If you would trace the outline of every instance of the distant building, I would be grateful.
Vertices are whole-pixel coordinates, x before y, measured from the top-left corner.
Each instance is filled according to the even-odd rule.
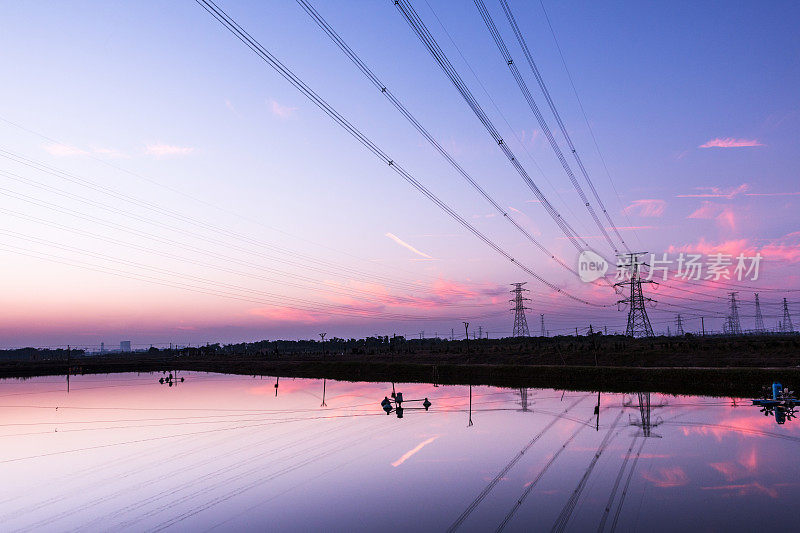
[[[131,352],[131,341],[121,341],[120,344],[120,351],[124,353],[128,353]]]
[[[104,342],[101,342],[100,348],[100,352],[101,354],[105,352],[105,349]]]

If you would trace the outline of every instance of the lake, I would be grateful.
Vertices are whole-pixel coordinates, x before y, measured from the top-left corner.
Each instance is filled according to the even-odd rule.
[[[180,372],[171,379],[163,373],[71,376],[55,377],[0,381],[0,531],[130,530],[227,531],[265,530],[386,531],[515,531],[754,530],[768,528],[795,530],[800,492],[800,422],[765,413],[748,399],[633,393],[629,394],[395,383],[365,383]],[[398,414],[392,393],[402,393],[402,419]],[[387,416],[380,402],[389,400]]]

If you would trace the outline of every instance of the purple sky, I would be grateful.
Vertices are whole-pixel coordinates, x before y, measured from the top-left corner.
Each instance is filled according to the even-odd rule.
[[[538,333],[541,313],[552,335],[592,327],[624,330],[625,313],[613,305],[620,297],[606,285],[587,285],[538,250],[463,179],[359,72],[299,6],[293,3],[226,2],[220,5],[268,49],[399,164],[482,234],[550,283],[592,304],[581,304],[557,294],[487,246],[360,145],[194,2],[108,4],[99,2],[24,3],[7,6],[0,64],[13,82],[0,86],[0,252],[6,275],[0,332],[3,346],[118,343],[196,343],[329,336],[460,334],[463,319],[495,336],[511,334],[510,283],[528,281],[531,332]],[[677,313],[682,313],[686,330],[722,328],[729,291],[739,291],[743,329],[753,328],[753,292],[759,292],[766,326],[773,329],[782,317],[782,298],[798,313],[800,118],[799,6],[791,2],[763,5],[544,2],[591,129],[587,126],[540,4],[510,0],[511,7],[565,125],[609,214],[630,247],[676,260],[680,254],[763,256],[758,279],[687,282],[673,278],[650,295],[660,302],[650,311],[656,331],[674,330]],[[391,2],[314,3],[315,8],[466,172],[525,230],[574,270],[579,254],[509,163]],[[414,2],[415,9],[531,179],[586,243],[613,261],[613,254],[563,170],[472,2]],[[583,188],[589,192],[498,2],[485,2],[522,76]]]

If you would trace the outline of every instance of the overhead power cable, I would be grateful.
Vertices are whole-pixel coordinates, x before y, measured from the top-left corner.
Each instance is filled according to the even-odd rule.
[[[286,272],[281,278],[268,277],[260,274],[218,265],[202,260],[193,259],[185,254],[177,254],[161,251],[150,246],[144,246],[112,238],[99,234],[67,226],[0,207],[0,212],[19,218],[100,241],[103,241],[130,249],[135,249],[147,254],[154,254],[168,259],[172,262],[180,262],[203,267],[252,279],[280,284],[284,286],[326,293],[353,298],[358,298],[362,301],[385,305],[389,300],[378,298],[368,291],[349,287],[331,287],[320,284],[311,278]],[[189,246],[185,246],[180,242],[167,239],[155,239],[156,241],[165,242],[171,246],[198,253],[205,257],[213,257],[224,261],[226,265],[230,262],[256,268],[258,265],[227,256]],[[391,296],[390,303],[399,306],[408,305],[424,301],[424,299],[410,296]],[[476,307],[484,305],[450,302],[436,302],[436,307]],[[299,280],[306,280],[314,285],[303,284],[292,281],[293,277]],[[21,236],[12,232],[0,229],[0,233],[5,233],[14,236]],[[137,234],[138,232],[127,230],[121,226],[122,230]]]
[[[412,29],[474,113],[523,180],[528,186],[553,220],[578,251],[593,250],[555,208],[541,191],[504,141],[502,137],[473,95],[412,6],[407,0],[395,0],[394,4]]]
[[[530,151],[525,139],[525,130],[521,130],[522,135],[512,126],[508,118],[487,88],[481,77],[472,65],[438,14],[435,6],[428,0],[424,0],[426,5],[444,34],[474,79],[481,91],[514,138],[517,142],[518,148],[522,150],[530,161],[536,168],[539,174],[552,190],[552,194],[560,201],[567,215],[572,218],[585,234],[589,233],[583,225],[582,220],[578,219],[571,207],[560,194],[559,190],[549,178]],[[534,138],[532,131],[527,142],[532,142]]]
[[[22,240],[40,242],[50,247],[59,248],[85,255],[95,256],[104,261],[124,264],[133,267],[134,271],[93,264],[88,262],[24,248],[0,242],[0,249],[26,256],[121,277],[212,296],[259,304],[277,305],[281,308],[317,313],[323,312],[335,315],[352,316],[369,319],[429,320],[433,317],[378,312],[368,309],[359,309],[349,305],[320,304],[319,302],[269,293],[227,284],[222,284],[217,281],[188,275],[129,261],[125,261],[93,252],[30,236],[24,236]],[[162,278],[140,273],[142,269],[166,276]],[[184,278],[196,284],[175,281],[175,278]],[[217,285],[230,287],[230,289],[215,289]],[[503,311],[490,316],[505,314]],[[490,315],[475,318],[486,318]],[[3,232],[12,235],[10,231]]]
[[[496,530],[497,533],[502,532],[514,516],[525,500],[541,479],[555,462],[559,456],[584,428],[589,427],[589,422],[595,417],[593,415],[587,419],[585,423],[579,424],[577,428],[555,452],[551,456],[547,463],[542,467],[534,479],[527,483],[522,495],[517,499]]]
[[[288,237],[295,241],[302,241],[313,245],[318,248],[325,249],[364,262],[369,260],[346,251],[333,248],[327,243],[316,242],[269,225],[258,219],[247,216],[241,209],[232,210],[190,194],[182,190],[168,185],[158,180],[149,177],[90,154],[85,154],[87,158],[171,192],[175,193],[200,204],[218,210],[238,219],[255,224]],[[64,145],[65,143],[0,116],[0,121],[49,142]],[[258,245],[269,247],[288,254],[301,256],[320,263],[327,263],[335,265],[335,263],[310,256],[305,256],[294,251],[257,241]],[[241,238],[248,237],[240,233],[236,234],[225,228],[217,227],[189,216],[175,212],[179,218],[192,220],[205,226],[215,227],[219,231]],[[438,279],[434,276],[404,269],[396,265],[387,266],[397,272],[401,272],[406,275],[421,276]],[[23,156],[0,149],[0,157],[3,152],[24,159]],[[349,268],[343,265],[336,265],[336,269]],[[390,277],[385,278],[393,281],[398,276]],[[61,170],[58,171],[63,174],[74,176]],[[35,162],[39,165],[46,167],[43,163]],[[367,274],[376,278],[376,274]],[[128,200],[137,203],[142,201]]]
[[[584,474],[557,518],[551,532],[563,532],[566,528],[590,476],[598,461],[608,445],[614,434],[614,430],[623,414],[622,409],[608,430],[604,438],[600,444]]]
[[[612,522],[611,529],[612,533],[616,530],[621,512],[634,474],[635,469],[642,452],[643,447],[647,441],[647,438],[643,438],[641,442],[634,458],[623,488]]]
[[[474,0],[476,6],[511,73],[530,108],[537,120],[540,127],[573,186],[601,233],[613,250],[618,254],[618,249],[616,245],[611,239],[584,192],[561,150],[550,129],[513,60],[508,49],[491,16],[482,0]]]
[[[216,19],[229,31],[302,93],[348,133],[438,207],[471,233],[500,255],[508,260],[529,275],[552,290],[577,302],[592,306],[604,306],[573,295],[555,284],[548,281],[520,262],[488,237],[474,227],[415,178],[322,98],[232,19],[211,0],[196,0],[198,4]]]
[[[583,176],[591,191],[594,198],[604,215],[609,225],[615,233],[617,238],[630,254],[628,246],[621,235],[617,226],[612,220],[595,187],[554,103],[549,91],[533,58],[526,41],[506,0],[499,0],[507,19],[510,24],[520,46],[554,117]],[[483,0],[474,0],[487,24],[494,26],[488,11],[483,4]],[[551,145],[556,150],[560,160],[564,159],[555,143],[545,122],[543,130],[548,137]],[[610,242],[608,235],[590,205],[586,203],[587,207],[606,238]],[[585,200],[585,196],[578,186],[580,197]],[[573,180],[572,171],[568,169],[568,173]],[[508,66],[516,68],[512,63]],[[537,119],[542,115],[537,114]],[[619,251],[615,247],[615,252]]]
[[[415,128],[488,203],[542,252],[558,263],[562,267],[578,277],[578,273],[561,259],[551,252],[525,229],[491,196],[474,179],[443,147],[439,141],[420,123],[402,103],[359,57],[309,2],[305,0],[296,0],[300,5],[328,36],[371,82]]]
[[[497,474],[481,492],[467,507],[457,519],[450,526],[447,531],[451,533],[457,530],[481,502],[497,484],[538,440],[550,429],[563,418],[562,417],[586,397],[579,397],[552,420],[523,447],[509,462],[504,468],[500,470]]]
[[[153,217],[144,217],[133,212],[122,209],[117,205],[112,206],[100,204],[92,200],[80,199],[101,209],[114,213],[126,213],[126,217],[133,217],[143,222],[201,238],[205,243],[214,243],[222,247],[235,249],[247,253],[265,257],[264,248],[281,256],[266,256],[287,264],[305,269],[334,275],[349,274],[361,279],[372,279],[377,283],[407,291],[428,289],[417,282],[407,282],[397,278],[373,273],[357,268],[324,260],[305,254],[300,253],[229,230],[179,212],[121,192],[91,180],[6,150],[0,149],[0,156],[38,171],[144,209],[150,212],[186,223],[201,230],[207,230],[222,237],[218,238],[197,234],[184,229],[176,224],[165,224],[157,222]],[[36,187],[46,189],[57,194],[75,199],[76,195],[62,191],[54,190],[52,186],[40,183],[11,172],[2,172],[7,178],[19,181],[23,181]],[[257,247],[257,252],[233,243],[240,242]]]

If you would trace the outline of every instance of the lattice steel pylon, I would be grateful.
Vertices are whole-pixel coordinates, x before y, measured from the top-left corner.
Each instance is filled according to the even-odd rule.
[[[677,314],[676,327],[676,335],[680,336],[684,336],[685,335],[681,314]]]
[[[759,293],[755,293],[755,326],[754,331],[757,333],[764,333],[766,329],[764,325],[763,317],[760,305],[759,297]]]
[[[730,292],[730,312],[727,318],[724,329],[725,333],[733,335],[741,335],[742,333],[738,310],[738,303],[736,299],[737,292]]]
[[[528,290],[523,288],[526,282],[521,283],[516,283],[510,284],[515,287],[511,292],[515,295],[514,300],[509,300],[515,304],[515,308],[511,310],[515,311],[513,331],[513,337],[529,337],[530,335],[525,314],[525,310],[530,308],[525,307],[524,302],[531,300],[524,297],[523,292],[528,292]]]
[[[546,338],[547,334],[544,321],[544,314],[541,314],[540,318],[541,320],[540,326],[541,330],[541,336]]]
[[[642,283],[654,283],[650,280],[641,280],[639,267],[646,264],[638,262],[638,256],[647,252],[637,252],[625,255],[629,259],[629,263],[618,265],[618,267],[626,266],[630,267],[630,280],[616,283],[615,287],[629,286],[629,297],[618,301],[618,305],[623,304],[627,304],[629,308],[628,318],[626,330],[626,336],[637,337],[653,337],[654,333],[646,311],[645,302],[655,302],[655,300],[643,296]]]
[[[786,333],[790,333],[794,332],[794,330],[791,317],[789,312],[787,300],[785,297],[783,300],[783,320],[781,324],[781,328],[782,332]]]

